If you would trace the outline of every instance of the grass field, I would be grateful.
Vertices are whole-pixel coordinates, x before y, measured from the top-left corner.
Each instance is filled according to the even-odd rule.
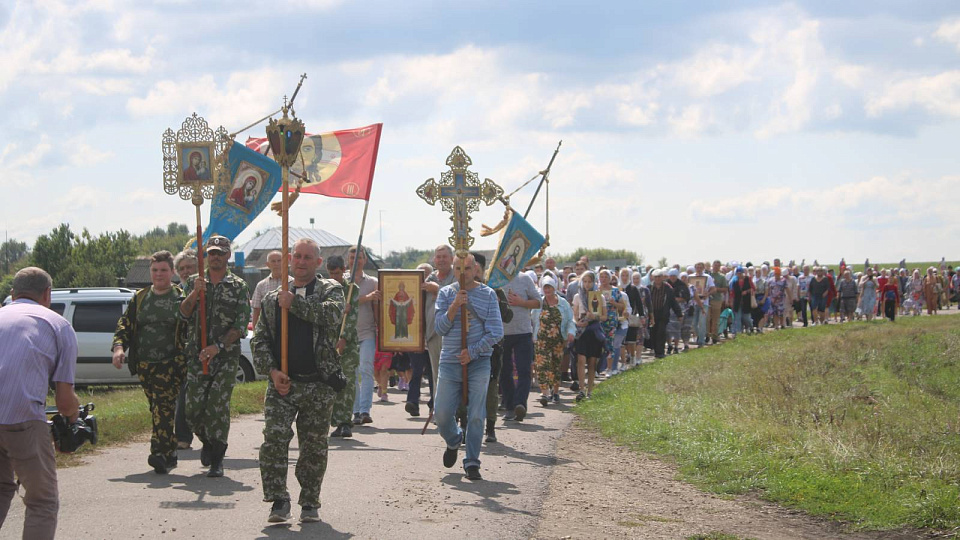
[[[639,451],[655,453],[676,461],[682,477],[709,491],[728,494],[753,492],[763,498],[818,515],[848,522],[852,528],[887,529],[904,526],[943,529],[960,527],[960,326],[954,317],[925,317],[888,322],[858,323],[768,333],[677,356],[623,374],[599,386],[592,400],[577,407],[577,412],[607,435]]]
[[[939,269],[940,261],[914,262],[915,261],[906,260],[906,267],[911,274],[914,269],[919,269],[921,274],[925,274],[927,268],[932,267]],[[851,268],[853,272],[863,272],[863,261],[851,261],[847,260],[847,265]],[[890,263],[875,263],[881,269],[899,268],[899,261]],[[834,262],[828,263],[822,260],[821,264],[837,272],[839,268],[839,262]],[[947,266],[951,266],[956,269],[960,265],[960,261],[947,261]],[[812,261],[807,261],[807,264],[813,265]],[[871,260],[871,267],[875,265]],[[797,265],[801,262],[797,260]]]
[[[96,451],[101,447],[125,443],[151,431],[151,418],[146,398],[140,386],[118,387],[99,387],[95,386],[76,390],[82,405],[91,402],[95,404],[95,414],[98,420],[100,439],[98,445],[85,444],[74,454],[57,454],[58,466],[71,466],[81,463],[85,454]],[[231,401],[231,415],[235,417],[244,414],[262,412],[266,385],[266,380],[235,385]],[[52,393],[48,398],[48,404],[54,404]],[[145,448],[145,456],[149,453],[149,449]]]

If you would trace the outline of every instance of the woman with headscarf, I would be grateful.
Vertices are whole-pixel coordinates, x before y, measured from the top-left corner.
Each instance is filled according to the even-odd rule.
[[[923,278],[918,268],[913,270],[912,276],[908,280],[904,289],[904,297],[905,295],[904,305],[907,315],[912,311],[914,316],[918,316],[921,314],[924,302],[924,287]]]
[[[877,304],[877,298],[878,284],[872,269],[868,267],[859,287],[860,293],[858,302],[859,308],[868,321],[873,320],[876,314]]]
[[[625,357],[623,360],[625,366],[632,366],[636,358],[636,346],[639,336],[642,321],[642,317],[645,313],[638,285],[641,279],[641,275],[628,269],[623,269],[621,272],[621,281],[625,284],[624,291],[629,302],[630,312],[627,323],[628,327],[624,341]]]
[[[927,308],[928,315],[932,315],[937,314],[939,306],[939,301],[937,289],[937,278],[935,274],[935,270],[932,266],[928,268],[926,277],[924,278],[923,285],[924,297]]]
[[[541,283],[542,294],[541,309],[535,311],[538,320],[537,339],[535,345],[535,361],[537,372],[537,378],[541,391],[540,404],[546,406],[552,401],[559,403],[559,390],[561,374],[561,362],[567,345],[573,343],[576,333],[576,328],[573,321],[573,311],[565,299],[557,294],[556,280],[549,276],[545,276]]]
[[[580,401],[590,396],[594,385],[597,359],[603,354],[605,339],[601,325],[607,318],[607,310],[600,310],[598,314],[591,311],[588,306],[589,300],[589,292],[596,290],[596,281],[595,274],[591,271],[587,271],[581,274],[579,291],[574,297],[573,311],[577,334],[575,341],[575,348],[577,355],[577,362],[576,373],[578,381],[579,392],[575,400]]]
[[[900,298],[900,293],[898,284],[898,280],[894,277],[888,280],[879,291],[879,296],[882,307],[882,312],[891,322],[895,321]]]
[[[605,302],[605,308],[607,312],[607,319],[601,323],[606,338],[604,358],[606,362],[601,361],[600,369],[606,369],[606,374],[611,375],[617,373],[617,369],[619,349],[618,340],[622,345],[622,340],[626,334],[626,328],[621,325],[627,305],[626,299],[623,294],[612,282],[613,275],[609,270],[605,269],[599,272],[599,289],[603,295]]]
[[[787,305],[786,299],[787,293],[787,280],[783,275],[779,266],[773,267],[773,277],[769,280],[767,288],[767,296],[770,302],[770,314],[774,329],[783,329],[785,326],[784,321],[784,317]]]
[[[752,310],[753,284],[751,279],[745,270],[743,266],[737,266],[730,286],[733,299],[733,307],[734,317],[733,332],[735,337],[742,332],[747,333],[753,333]]]

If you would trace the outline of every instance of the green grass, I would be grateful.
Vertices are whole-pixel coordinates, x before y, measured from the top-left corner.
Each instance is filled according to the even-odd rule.
[[[82,405],[91,402],[95,404],[94,414],[97,416],[100,440],[96,446],[85,444],[74,454],[57,454],[58,466],[71,466],[81,463],[84,456],[96,451],[101,447],[127,443],[143,434],[149,433],[151,429],[151,416],[146,398],[140,386],[110,387],[95,386],[76,390]],[[234,418],[240,415],[262,412],[266,387],[266,380],[235,385],[231,401],[231,414]],[[54,404],[52,392],[47,401],[49,405]]]
[[[640,451],[657,453],[675,460],[683,478],[711,492],[726,494],[756,493],[763,498],[813,514],[849,522],[853,528],[888,529],[904,526],[942,529],[960,527],[960,326],[954,317],[925,317],[888,322],[854,323],[772,333],[740,339],[719,346],[674,357],[629,372],[600,385],[592,400],[577,407],[576,411],[605,434]]]
[[[939,270],[940,261],[935,261],[919,262],[907,260],[905,265],[911,274],[914,269],[919,269],[924,276],[928,267],[933,267]],[[847,264],[854,272],[863,272],[863,260],[855,261],[846,260]],[[899,268],[899,261],[895,262],[877,263],[876,264],[881,270],[886,269]],[[827,262],[825,261],[820,264],[837,272],[839,268],[839,262]],[[960,265],[960,261],[947,261],[947,266],[951,266],[956,269]],[[806,261],[810,266],[814,265],[812,261]],[[871,260],[871,268],[876,263]]]

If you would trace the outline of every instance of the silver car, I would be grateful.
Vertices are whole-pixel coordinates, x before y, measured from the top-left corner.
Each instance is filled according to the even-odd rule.
[[[137,377],[130,374],[128,369],[116,369],[112,364],[112,342],[117,323],[136,291],[128,288],[71,288],[53,290],[51,296],[51,309],[62,315],[74,328],[78,341],[78,354],[75,385],[139,384]],[[253,366],[250,345],[251,331],[241,341],[241,358],[237,372],[238,383],[267,378],[258,374]],[[12,300],[7,296],[2,305],[7,304]]]

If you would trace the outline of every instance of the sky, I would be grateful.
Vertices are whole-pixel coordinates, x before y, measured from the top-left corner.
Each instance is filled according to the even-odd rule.
[[[957,259],[960,187],[960,6],[956,2],[822,1],[793,2],[719,1],[658,2],[478,1],[362,1],[317,0],[242,2],[0,0],[0,189],[4,202],[0,222],[7,237],[31,243],[61,223],[93,233],[123,229],[138,234],[173,221],[195,225],[193,205],[163,192],[161,137],[193,113],[232,132],[279,108],[304,72],[308,77],[296,101],[296,113],[313,133],[384,123],[364,242],[376,252],[435,246],[449,236],[449,216],[419,200],[414,191],[426,178],[439,178],[451,149],[459,144],[474,160],[472,170],[512,191],[545,167],[560,139],[563,143],[550,175],[550,250],[565,253],[582,246],[633,249],[650,261],[817,259],[824,262]],[[322,228],[349,240],[357,239],[364,202],[302,195],[290,211],[291,226]],[[500,207],[482,207],[470,223],[476,231],[501,219]],[[263,214],[237,240],[281,223],[278,216]],[[547,225],[543,194],[528,218],[543,233]],[[525,209],[534,191],[533,184],[513,196],[512,204]],[[477,238],[476,248],[493,249],[496,239]],[[265,134],[261,125],[237,138]]]

